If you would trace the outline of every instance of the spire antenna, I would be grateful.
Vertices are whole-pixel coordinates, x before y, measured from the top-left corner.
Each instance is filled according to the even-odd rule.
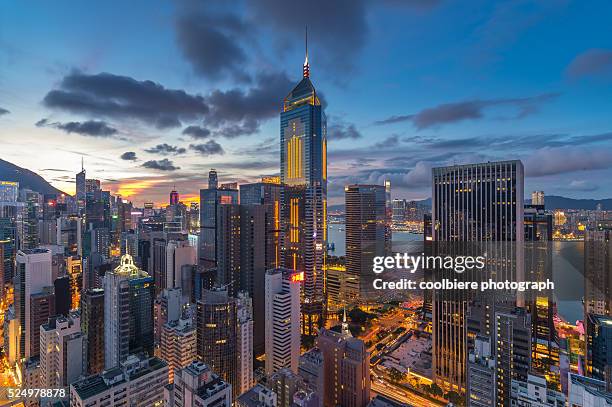
[[[310,70],[308,58],[308,30],[306,25],[305,30],[305,59],[303,67],[303,77],[308,79],[309,75],[309,70]]]

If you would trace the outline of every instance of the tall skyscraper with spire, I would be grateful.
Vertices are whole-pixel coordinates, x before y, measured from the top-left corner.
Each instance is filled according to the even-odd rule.
[[[327,240],[326,208],[327,204],[327,166],[326,159],[327,139],[326,118],[316,91],[310,79],[310,71],[306,41],[306,55],[303,67],[303,78],[284,99],[280,130],[281,152],[281,182],[283,186],[281,215],[281,225],[283,244],[282,262],[284,267],[296,270],[304,273],[302,304],[302,330],[305,335],[316,335],[315,329],[322,325],[325,312],[325,297],[324,268]]]

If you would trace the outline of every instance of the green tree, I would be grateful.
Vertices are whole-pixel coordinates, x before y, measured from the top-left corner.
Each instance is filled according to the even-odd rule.
[[[389,375],[392,382],[398,383],[404,380],[406,375],[404,373],[393,367],[389,370]]]

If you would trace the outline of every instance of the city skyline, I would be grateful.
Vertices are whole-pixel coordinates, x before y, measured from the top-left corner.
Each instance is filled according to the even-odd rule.
[[[611,176],[612,140],[605,107],[612,94],[603,85],[609,84],[612,59],[610,28],[604,25],[608,3],[595,8],[572,2],[476,4],[464,8],[444,1],[389,2],[380,4],[322,5],[323,15],[314,14],[317,4],[309,5],[290,27],[285,20],[293,6],[269,0],[229,9],[219,4],[189,5],[164,4],[141,13],[142,3],[127,4],[119,17],[113,5],[101,5],[94,10],[41,4],[33,14],[25,3],[4,9],[0,39],[0,139],[5,147],[1,158],[36,172],[61,190],[74,194],[74,177],[84,158],[88,177],[101,179],[103,187],[140,205],[145,201],[166,202],[174,185],[185,202],[198,200],[197,189],[206,185],[207,171],[214,166],[223,181],[253,182],[263,175],[279,175],[278,115],[284,97],[300,77],[305,24],[309,23],[311,73],[328,106],[329,160],[329,204],[341,203],[346,183],[380,184],[390,178],[395,197],[422,199],[430,196],[431,167],[519,158],[525,163],[526,189],[572,197],[608,198],[612,191],[606,180]],[[23,146],[32,143],[40,147],[23,154]],[[114,18],[114,26],[102,24],[102,17]],[[21,17],[29,17],[35,24],[20,25]],[[325,19],[339,22],[332,28]]]

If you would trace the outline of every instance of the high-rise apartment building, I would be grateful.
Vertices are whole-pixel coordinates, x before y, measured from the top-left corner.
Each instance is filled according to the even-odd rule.
[[[41,292],[32,294],[29,299],[30,303],[30,322],[26,334],[30,337],[29,344],[30,347],[29,352],[29,358],[38,357],[40,353],[40,327],[47,322],[49,318],[56,314],[55,309],[55,296],[53,287],[44,287]]]
[[[170,397],[166,401],[166,405],[174,407],[188,407],[192,406],[207,407],[232,407],[232,385],[224,380],[214,371],[208,366],[201,362],[193,362],[192,364],[176,372],[174,384]]]
[[[350,299],[360,299],[364,301],[376,301],[375,291],[372,285],[375,276],[372,271],[373,259],[379,256],[386,256],[390,247],[386,203],[386,193],[385,186],[379,185],[347,185],[345,190],[346,258],[346,267],[347,273],[354,280],[359,282],[359,291],[354,293],[348,293]]]
[[[326,300],[325,295],[324,270],[327,245],[327,137],[326,118],[317,93],[310,79],[310,70],[307,53],[303,68],[303,78],[284,99],[280,120],[281,164],[281,183],[283,187],[281,206],[281,232],[283,244],[282,266],[304,273],[302,313],[302,329],[304,334],[314,336],[318,327],[323,326]]]
[[[247,292],[239,292],[236,299],[237,303],[237,377],[237,383],[238,389],[237,394],[242,394],[252,387],[254,383],[253,370],[254,355],[253,348],[253,312],[252,301]]]
[[[531,205],[544,206],[545,204],[545,196],[544,191],[533,191],[531,195]]]
[[[101,373],[104,369],[105,360],[104,331],[104,325],[105,321],[104,314],[104,289],[94,288],[84,291],[81,297],[81,329],[86,341],[86,374],[91,375]]]
[[[131,256],[126,254],[121,257],[120,265],[104,275],[104,322],[105,368],[110,369],[117,366],[131,354],[143,352],[153,356],[153,306],[154,292],[153,279],[145,272],[141,270],[135,265]]]
[[[57,316],[49,318],[48,322],[40,327],[40,386],[46,388],[55,388],[66,387],[77,380],[83,373],[83,362],[85,341],[81,331],[80,318],[78,310],[67,317]]]
[[[265,365],[265,372],[269,375],[282,368],[287,368],[297,374],[300,352],[300,286],[303,279],[303,272],[298,272],[286,269],[275,269],[266,272],[265,281],[265,352],[266,356]]]
[[[70,406],[79,407],[102,406],[123,406],[140,407],[161,406],[164,402],[164,389],[168,384],[168,366],[166,362],[155,357],[148,358],[141,355],[131,355],[118,366],[107,370],[101,373],[87,377],[70,385]]]
[[[170,321],[163,325],[161,336],[160,357],[168,363],[169,369],[169,382],[173,383],[175,369],[181,369],[187,366],[192,362],[197,359],[196,344],[196,330],[191,318],[181,318],[181,319]]]
[[[30,328],[32,327],[32,307],[31,296],[44,291],[45,287],[52,287],[51,272],[51,252],[46,249],[25,249],[17,252],[16,260],[17,268],[15,280],[15,307],[16,317],[19,321],[20,328],[19,339],[19,357],[24,360],[30,357],[30,353],[33,348],[31,344],[34,335]]]

